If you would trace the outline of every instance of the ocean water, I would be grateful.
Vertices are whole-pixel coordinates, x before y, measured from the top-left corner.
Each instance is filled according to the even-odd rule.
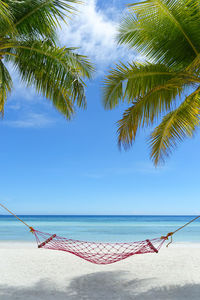
[[[35,229],[46,232],[69,238],[89,241],[118,242],[138,241],[146,239],[159,237],[173,231],[196,216],[43,216],[45,215],[39,216],[27,215],[25,216],[20,216],[22,219]],[[0,215],[0,241],[34,241],[34,236],[29,231],[27,227],[13,217],[5,215]],[[179,242],[200,242],[200,218],[179,232],[174,237],[174,241]]]

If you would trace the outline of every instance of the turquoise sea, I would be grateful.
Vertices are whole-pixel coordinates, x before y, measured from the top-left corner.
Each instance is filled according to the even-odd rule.
[[[159,237],[178,228],[196,216],[115,216],[48,216],[44,215],[36,216],[30,215],[20,216],[20,217],[31,226],[36,229],[41,231],[59,235],[68,238],[91,241],[115,242],[137,241],[149,238]],[[5,215],[0,215],[0,241],[34,241],[34,237],[29,231],[27,227],[13,217]],[[178,233],[174,237],[174,241],[181,242],[200,242],[200,219],[199,219]]]

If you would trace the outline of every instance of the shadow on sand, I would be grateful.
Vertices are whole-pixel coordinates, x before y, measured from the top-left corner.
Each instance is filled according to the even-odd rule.
[[[42,300],[106,300],[156,300],[188,300],[190,299],[195,300],[200,299],[200,284],[189,284],[182,286],[170,286],[167,288],[155,288],[151,289],[146,292],[140,292],[147,282],[153,280],[152,278],[143,280],[127,280],[127,273],[121,272],[99,272],[74,278],[64,290],[60,290],[53,282],[46,280],[39,281],[38,283],[30,287],[13,287],[0,285],[0,300],[33,300],[37,299]]]

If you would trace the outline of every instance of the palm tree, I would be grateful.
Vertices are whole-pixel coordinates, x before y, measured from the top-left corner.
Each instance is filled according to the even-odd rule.
[[[157,127],[153,131],[149,139],[149,143],[151,148],[151,157],[155,165],[164,161],[166,157],[170,154],[174,147],[187,136],[191,137],[199,125],[200,109],[200,4],[199,0],[148,0],[130,5],[130,10],[123,20],[119,28],[118,37],[119,44],[127,44],[130,49],[136,50],[146,59],[139,62],[133,62],[126,65],[122,63],[118,64],[114,69],[111,69],[104,83],[104,106],[108,109],[112,109],[118,105],[120,101],[128,103],[128,106],[124,113],[122,118],[118,123],[118,137],[119,145],[123,145],[125,148],[131,146],[135,139],[139,129],[151,126],[156,123]]]
[[[69,120],[74,112],[76,107],[86,107],[86,102],[84,88],[85,85],[84,80],[90,78],[93,68],[88,59],[84,56],[77,54],[75,48],[59,47],[56,31],[60,21],[65,19],[66,15],[70,14],[75,10],[74,5],[79,2],[76,0],[29,0],[24,1],[20,0],[5,0],[0,2],[0,114],[4,115],[4,106],[7,98],[12,89],[12,79],[7,67],[8,64],[12,63],[17,71],[22,81],[28,86],[34,86],[36,91],[52,101],[53,105]]]

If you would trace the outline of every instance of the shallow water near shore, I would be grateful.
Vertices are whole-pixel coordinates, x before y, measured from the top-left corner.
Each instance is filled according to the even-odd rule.
[[[51,216],[35,216],[27,215],[25,216],[19,216],[27,223],[34,228],[41,231],[52,233],[69,238],[92,241],[115,242],[124,242],[142,240],[148,238],[152,238],[159,237],[168,233],[183,225],[185,223],[191,220],[195,216]],[[34,237],[29,232],[28,228],[11,216],[1,215],[0,218],[0,241],[34,241]],[[200,220],[198,220],[182,230],[173,237],[176,242],[191,242],[200,243]]]

